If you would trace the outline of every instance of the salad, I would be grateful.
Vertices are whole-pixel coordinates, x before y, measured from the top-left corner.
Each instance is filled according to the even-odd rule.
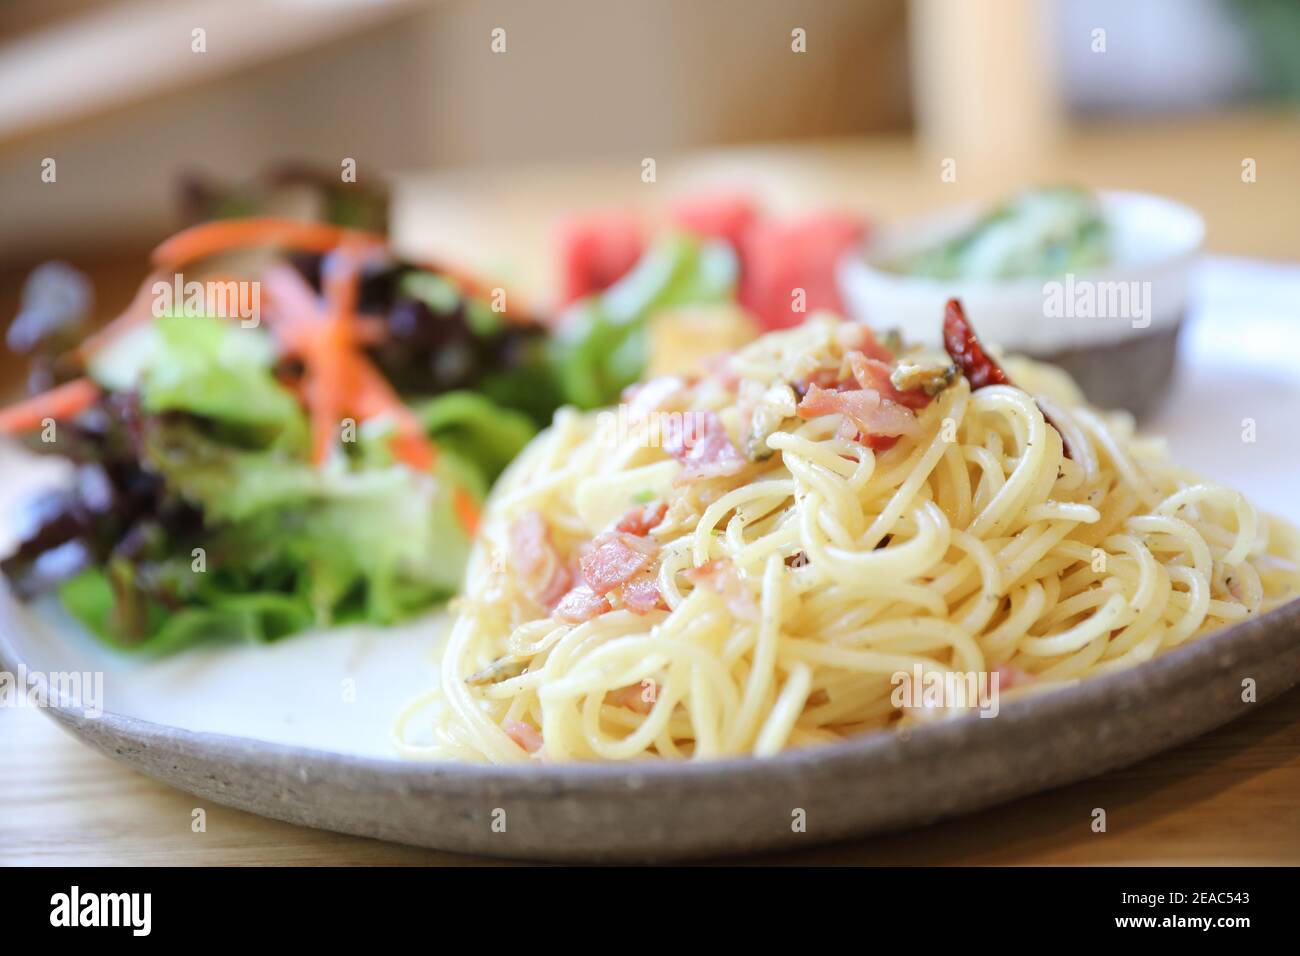
[[[153,270],[124,314],[93,334],[87,324],[93,292],[84,276],[56,262],[33,272],[7,343],[30,360],[29,398],[0,410],[0,435],[73,463],[74,481],[26,503],[20,545],[0,565],[13,593],[26,600],[49,593],[96,636],[116,648],[163,654],[205,639],[275,640],[307,629],[351,622],[390,624],[448,599],[460,585],[483,498],[501,471],[563,404],[588,409],[610,404],[645,374],[682,370],[700,356],[745,345],[765,324],[760,291],[789,285],[761,264],[799,262],[797,253],[780,257],[772,233],[755,228],[747,206],[696,204],[657,237],[612,243],[608,225],[572,234],[561,245],[569,275],[564,304],[545,322],[503,291],[448,266],[404,260],[379,235],[343,225],[258,216],[201,222],[166,240],[153,253]],[[799,246],[821,250],[821,275],[803,280],[815,297],[834,268],[829,248],[857,240],[861,229],[840,229],[835,242],[802,225]],[[230,307],[252,286],[261,302],[255,313]],[[788,292],[769,298],[780,322],[789,318]]]
[[[219,221],[181,233],[155,251],[156,270],[126,312],[107,328],[66,349],[82,318],[45,271],[29,283],[24,310],[9,334],[57,384],[0,413],[0,432],[75,463],[75,481],[31,503],[26,536],[2,569],[20,597],[55,589],[66,608],[99,637],[116,646],[164,651],[213,635],[268,641],[309,627],[359,620],[386,624],[448,597],[457,586],[486,486],[551,411],[527,383],[538,374],[547,330],[533,321],[491,311],[474,285],[447,272],[394,259],[381,238],[325,225],[260,219]],[[270,244],[299,254],[269,260],[258,278],[265,301],[255,323],[199,312],[175,304],[156,315],[162,275],[243,248]],[[455,350],[455,365],[433,360]]]

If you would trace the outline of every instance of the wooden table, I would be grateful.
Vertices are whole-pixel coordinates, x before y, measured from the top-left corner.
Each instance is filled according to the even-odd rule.
[[[933,826],[879,838],[745,860],[757,864],[1279,864],[1300,865],[1300,692],[1299,688],[1222,729],[1134,767]],[[394,845],[294,826],[211,804],[142,776],[87,748],[34,709],[3,709],[0,720],[0,864],[297,865],[479,865],[495,861]],[[1107,810],[1108,832],[1094,834],[1089,826],[1096,806]],[[207,811],[207,832],[191,833],[191,810],[201,806]]]
[[[1229,726],[1131,768],[917,831],[752,860],[759,863],[1062,864],[1300,864],[1300,694],[1300,688]],[[97,864],[475,864],[486,861],[304,829],[207,804],[207,833],[192,834],[189,820],[197,799],[124,769],[72,739],[34,710],[0,710],[0,863]],[[1057,151],[1014,175],[1037,180],[1068,180],[1165,192],[1200,207],[1210,226],[1208,246],[1216,251],[1294,259],[1300,251],[1300,219],[1294,215],[1295,182],[1300,181],[1300,124],[1291,116],[1250,116],[1143,126],[1119,124],[1076,130]],[[589,206],[626,195],[614,180],[626,173],[634,182],[640,159],[630,156],[627,168],[615,167],[603,177],[565,172],[411,178],[395,216],[399,240],[408,247],[481,251],[484,258],[505,248],[521,258],[524,279],[544,274],[546,267],[537,257],[555,211],[577,204]],[[761,193],[786,206],[839,203],[894,218],[908,211],[995,191],[1002,177],[994,174],[963,176],[952,190],[938,186],[934,170],[903,141],[748,150],[739,155]],[[650,204],[716,178],[726,157],[711,155],[682,165],[660,162],[660,180],[670,191],[642,196]],[[1095,807],[1107,809],[1109,832],[1096,835],[1089,827]],[[1259,182],[1242,183],[1240,163],[1247,156],[1258,162]],[[810,183],[804,196],[791,195],[791,184]]]

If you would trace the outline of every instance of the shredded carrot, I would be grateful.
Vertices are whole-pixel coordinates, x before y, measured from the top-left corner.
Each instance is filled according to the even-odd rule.
[[[417,470],[430,471],[436,462],[433,446],[424,436],[403,428],[393,438],[390,445],[396,459]]]
[[[326,461],[338,438],[337,431],[344,414],[346,397],[350,390],[349,344],[343,328],[331,321],[318,331],[303,355],[306,367],[305,394],[313,438],[312,461],[319,466]]]
[[[273,264],[264,271],[262,283],[270,308],[263,312],[263,321],[272,331],[286,353],[300,353],[320,330],[322,318],[315,293],[298,271],[285,264]],[[367,346],[382,343],[388,339],[387,322],[383,317],[361,313],[353,313],[351,334],[356,345]]]
[[[300,354],[308,368],[304,397],[312,420],[313,461],[323,463],[335,439],[335,426],[344,412],[349,410],[365,421],[385,414],[394,420],[396,430],[390,446],[396,459],[418,470],[430,471],[436,463],[436,450],[425,434],[422,425],[375,366],[356,348],[362,329],[355,311],[360,263],[358,248],[344,245],[326,262],[323,274],[326,304],[322,309],[314,293],[298,272],[287,266],[270,266],[264,274],[264,285],[273,306],[267,317],[286,351]],[[458,506],[458,515],[464,524],[468,512]]]
[[[452,504],[458,520],[466,534],[471,537],[476,533],[481,516],[479,506],[472,496],[462,487],[457,486],[452,490]]]
[[[412,467],[423,470],[432,469],[436,462],[436,450],[425,434],[420,422],[369,360],[359,353],[351,356],[355,368],[353,406],[359,416],[366,420],[386,414],[394,419],[396,430],[391,446],[396,457]]]
[[[356,343],[364,346],[375,345],[388,341],[389,335],[386,320],[381,317],[357,313],[354,320],[353,336]]]
[[[326,263],[322,279],[326,301],[326,313],[318,331],[310,343],[308,352],[309,410],[312,418],[313,446],[313,461],[318,465],[324,462],[334,441],[334,430],[341,418],[352,389],[352,317],[358,292],[359,262],[351,247],[344,247],[335,251]]]
[[[88,379],[81,377],[0,410],[0,434],[15,435],[41,428],[47,419],[64,420],[74,417],[94,405],[101,393],[99,388]]]
[[[157,267],[174,269],[201,258],[234,250],[260,246],[272,246],[323,255],[348,241],[367,246],[385,246],[387,240],[380,235],[318,222],[310,222],[271,217],[217,220],[193,226],[174,235],[155,248],[151,258]]]

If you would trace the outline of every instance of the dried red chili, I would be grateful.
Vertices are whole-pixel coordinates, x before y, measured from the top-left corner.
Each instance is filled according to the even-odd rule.
[[[1002,369],[984,350],[968,320],[958,299],[951,299],[946,303],[943,327],[943,335],[946,351],[970,383],[972,391],[994,384],[1011,384],[1010,379]]]
[[[1013,384],[1003,369],[985,352],[958,299],[949,299],[946,305],[943,327],[943,336],[946,351],[968,381],[973,392],[988,385],[1002,384],[1009,385]],[[1044,419],[1061,435],[1064,457],[1072,458],[1068,440],[1044,410]]]

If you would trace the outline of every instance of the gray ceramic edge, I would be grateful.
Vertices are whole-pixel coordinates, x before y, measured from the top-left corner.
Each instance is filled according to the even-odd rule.
[[[972,716],[926,726],[905,734],[880,733],[825,747],[793,751],[766,760],[741,758],[695,764],[579,765],[500,767],[361,758],[225,735],[191,732],[109,713],[93,720],[68,707],[49,707],[51,715],[92,746],[133,768],[200,797],[292,823],[447,850],[504,857],[552,860],[649,861],[796,848],[926,823],[1118,768],[1197,736],[1258,706],[1241,702],[1243,677],[1256,677],[1260,704],[1300,682],[1300,600],[1129,669],[1048,694],[1007,703],[993,720]],[[794,810],[803,809],[808,831],[793,832]],[[495,832],[492,823],[495,809],[505,810],[505,832]]]

